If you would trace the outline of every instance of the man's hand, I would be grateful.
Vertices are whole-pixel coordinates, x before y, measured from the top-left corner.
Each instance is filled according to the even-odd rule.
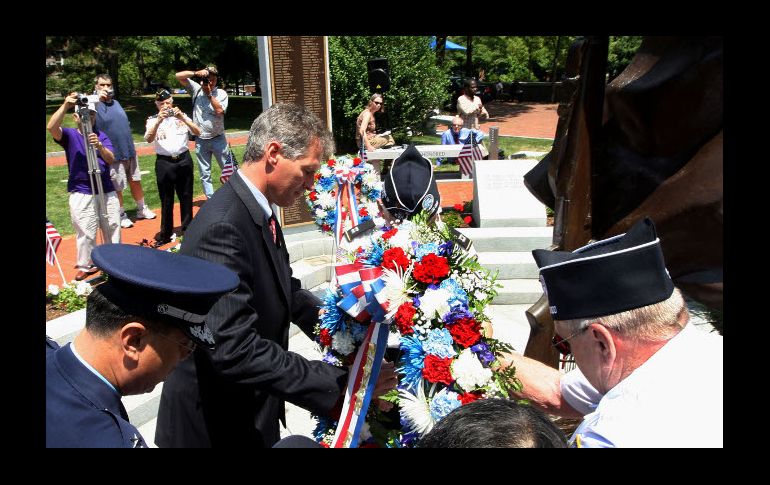
[[[77,101],[77,92],[71,92],[66,98],[65,96],[64,105],[67,109],[68,109],[76,105]]]
[[[89,144],[91,144],[97,151],[101,149],[102,148],[102,144],[99,140],[97,134],[93,132],[88,135]]]

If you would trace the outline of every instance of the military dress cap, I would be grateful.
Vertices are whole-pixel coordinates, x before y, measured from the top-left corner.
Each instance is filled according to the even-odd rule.
[[[652,219],[645,218],[632,226],[626,233],[586,245],[572,252],[563,251],[533,250],[533,256],[540,270],[540,280],[548,300],[552,317],[556,320],[564,320],[605,316],[653,304],[664,300],[671,296],[674,285],[666,268],[660,243]]]
[[[206,315],[219,297],[235,288],[239,282],[238,276],[225,266],[194,257],[129,244],[105,244],[96,247],[92,253],[92,261],[108,275],[107,281],[97,288],[109,300],[127,313],[153,321],[163,321],[177,326],[197,344],[211,349],[215,345],[211,331],[205,324]]]
[[[389,174],[385,178],[384,186],[383,203],[390,213],[398,219],[409,219],[416,214],[424,210],[431,216],[437,211],[440,205],[440,196],[436,182],[432,163],[420,154],[415,145],[411,144],[400,156],[393,161]]]
[[[163,101],[171,97],[173,95],[166,89],[161,89],[157,91],[156,96],[156,101]]]

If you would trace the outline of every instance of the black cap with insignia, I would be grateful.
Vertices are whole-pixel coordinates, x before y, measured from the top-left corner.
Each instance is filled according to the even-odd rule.
[[[673,293],[674,285],[666,268],[661,246],[652,219],[645,218],[632,226],[626,233],[586,245],[572,252],[537,249],[532,251],[535,260],[540,270],[540,280],[549,302],[550,312],[554,320],[565,320],[606,316],[664,301]]]
[[[415,145],[411,144],[400,156],[393,161],[389,174],[385,178],[383,196],[382,200],[385,206],[392,215],[398,219],[408,219],[425,209],[429,217],[436,213],[440,205],[440,196],[436,182],[432,163],[420,154]]]
[[[156,101],[162,101],[172,97],[172,95],[167,89],[163,88],[163,89],[158,90],[156,94]]]
[[[215,342],[211,331],[205,324],[206,315],[219,298],[237,287],[239,280],[237,274],[222,265],[194,257],[129,244],[105,244],[96,247],[92,253],[92,260],[108,277],[106,282],[98,286],[100,293],[128,314],[146,318],[151,321],[163,321],[177,326],[197,344],[212,349]]]

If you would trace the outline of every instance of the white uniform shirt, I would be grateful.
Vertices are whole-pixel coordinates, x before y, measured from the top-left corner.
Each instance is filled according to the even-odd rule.
[[[188,150],[188,128],[185,122],[175,117],[168,117],[163,120],[157,130],[155,138],[153,142],[156,154],[170,156],[176,156]],[[146,126],[146,133],[150,132],[152,127],[157,123],[158,115],[153,115],[147,119]]]
[[[721,336],[702,332],[689,323],[685,328],[632,373],[602,397],[594,411],[586,416],[571,438],[570,445],[582,447],[723,447],[723,341]],[[590,406],[590,400],[600,394],[581,376],[573,375],[574,380],[565,382],[561,389],[567,402],[580,410]]]

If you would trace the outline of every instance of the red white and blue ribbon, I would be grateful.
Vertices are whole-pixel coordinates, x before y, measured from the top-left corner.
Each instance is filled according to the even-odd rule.
[[[344,221],[349,218],[351,222],[351,228],[359,225],[359,218],[355,188],[355,178],[361,172],[361,168],[355,167],[336,167],[335,174],[338,184],[338,188],[336,202],[336,216],[334,233],[336,242],[339,248],[345,229]]]
[[[368,327],[366,336],[357,353],[348,381],[345,399],[340,418],[331,447],[336,448],[348,447],[353,448],[358,446],[360,433],[373,392],[376,385],[388,338],[389,325],[382,322],[375,322]]]
[[[385,322],[389,304],[385,298],[383,290],[385,285],[381,278],[382,274],[381,267],[365,267],[360,263],[335,266],[335,272],[343,297],[336,305],[361,323],[370,322],[366,336],[359,348],[349,377],[343,409],[336,432],[332,447],[357,447],[358,438],[376,383],[384,353],[387,346],[389,325]]]

